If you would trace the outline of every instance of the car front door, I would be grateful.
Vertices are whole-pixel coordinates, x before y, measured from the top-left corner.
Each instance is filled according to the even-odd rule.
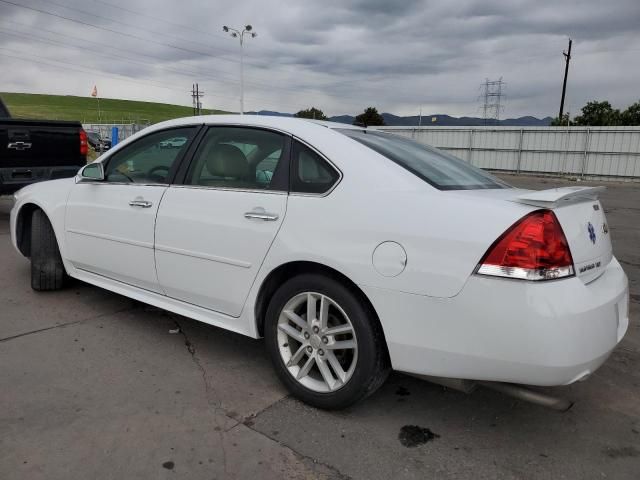
[[[68,257],[76,268],[155,292],[162,293],[157,280],[153,247],[155,222],[159,204],[180,162],[199,127],[191,126],[153,132],[122,148],[106,160],[104,181],[83,181],[75,184],[68,199],[65,224],[65,234]],[[185,139],[181,146],[173,148],[160,148],[161,143],[176,137]]]
[[[158,212],[155,245],[157,274],[161,286],[168,296],[235,317],[239,316],[251,286],[285,216],[287,199],[290,138],[280,133],[264,129],[243,127],[210,127],[203,138],[186,172],[183,184],[171,185],[165,194]]]

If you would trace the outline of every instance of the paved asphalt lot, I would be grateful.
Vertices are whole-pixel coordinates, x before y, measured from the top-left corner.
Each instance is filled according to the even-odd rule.
[[[611,184],[602,197],[614,240],[615,252],[631,280],[631,324],[625,339],[604,366],[586,382],[553,390],[577,402],[568,413],[559,413],[480,389],[469,396],[395,373],[384,387],[368,401],[336,414],[315,410],[288,397],[269,366],[262,343],[143,305],[126,298],[78,282],[62,292],[36,293],[29,288],[29,263],[11,248],[8,232],[10,197],[0,198],[0,479],[265,478],[461,478],[640,479],[640,185]],[[410,449],[399,442],[399,431],[409,424],[429,429],[439,437]],[[559,180],[507,176],[512,184],[540,189],[567,183]],[[182,333],[168,333],[178,325]]]

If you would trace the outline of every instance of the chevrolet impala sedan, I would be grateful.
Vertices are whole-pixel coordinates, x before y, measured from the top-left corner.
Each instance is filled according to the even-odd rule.
[[[263,337],[278,377],[295,396],[320,408],[342,408],[375,392],[391,369],[426,376],[544,386],[562,385],[586,378],[605,361],[628,327],[628,281],[613,253],[609,230],[596,187],[569,187],[536,192],[513,188],[493,176],[449,154],[396,135],[365,128],[290,118],[249,116],[206,116],[180,119],[154,125],[134,135],[82,169],[75,178],[43,182],[18,191],[11,215],[11,238],[16,249],[31,260],[31,286],[37,291],[63,288],[68,276],[209,324],[255,338]],[[160,148],[169,142],[176,148]]]

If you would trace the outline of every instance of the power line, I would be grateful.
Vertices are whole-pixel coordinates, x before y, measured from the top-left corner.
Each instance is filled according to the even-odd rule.
[[[109,59],[147,66],[176,74],[182,76],[189,77],[188,73],[192,76],[198,76],[219,82],[235,85],[237,81],[223,79],[216,77],[210,77],[199,72],[184,70],[178,70],[148,62],[120,55],[112,55],[100,52],[92,52],[92,57],[96,56]],[[14,30],[10,32],[0,29],[0,34],[9,35],[28,39],[45,44],[57,45],[78,50],[83,52],[87,50],[79,45],[74,45],[46,38],[36,36],[30,33],[17,32]],[[256,87],[271,90],[281,90],[287,92],[292,90],[282,87],[252,83]],[[251,95],[250,98],[254,100],[258,99],[269,100],[269,98],[258,95]],[[289,103],[279,102],[297,108],[301,106]],[[99,46],[104,46],[97,42],[88,41],[88,43],[92,43]],[[78,37],[68,36],[61,34],[57,34],[73,39]],[[157,57],[141,54],[153,59],[157,59]],[[218,95],[222,98],[231,98],[233,97]],[[88,66],[82,66],[86,68],[91,68]],[[56,34],[58,32],[51,32]]]
[[[105,20],[125,26],[148,32],[154,35],[160,35],[164,37],[169,36],[180,41],[186,42],[202,46],[208,49],[213,48],[226,54],[231,54],[232,52],[227,49],[223,49],[200,42],[187,39],[165,32],[161,32],[141,27],[140,25],[136,25],[124,22],[121,20],[80,9],[76,7],[70,7],[51,0],[40,0],[40,1],[78,13],[86,15],[91,17]],[[205,54],[210,56],[210,54]]]
[[[7,0],[0,0],[0,3],[4,3],[10,5],[31,10],[48,15],[72,22],[95,28],[120,35],[124,35],[133,38],[184,51],[196,53],[205,56],[211,56],[205,53],[192,50],[169,44],[158,42],[134,35],[100,26],[54,13],[28,6],[20,5]],[[307,88],[303,87],[296,90],[304,90],[341,100],[348,98],[347,96],[341,97],[335,95],[327,94],[314,88]],[[263,86],[271,90],[276,89],[290,92],[288,88],[266,84],[262,84],[255,82],[248,82],[257,87]],[[240,63],[229,59],[219,59],[233,63]],[[51,32],[57,35],[66,36],[55,32]],[[215,79],[218,81],[225,81],[220,79]],[[297,104],[295,108],[300,107]]]
[[[7,0],[0,0],[0,2],[12,6],[26,9],[75,23],[131,38],[154,44],[171,48],[189,53],[212,58],[231,63],[239,63],[238,61],[219,57],[204,52],[167,43],[160,42],[129,33],[94,24],[37,8],[30,6],[23,5]],[[257,68],[266,68],[258,65],[251,64]]]
[[[153,86],[182,93],[184,92],[184,87],[138,76],[138,80],[120,74],[107,72],[103,70],[76,63],[59,60],[53,60],[49,57],[45,57],[30,53],[26,53],[40,60],[27,59],[23,57],[24,52],[8,49],[4,47],[0,47],[0,49],[17,54],[22,56],[9,55],[0,53],[3,56],[38,64],[50,66],[61,69],[72,70],[95,75],[96,71],[100,72],[104,76],[131,83],[147,86]],[[236,97],[226,95],[214,94],[209,94],[209,96],[218,97],[230,101],[236,101]],[[286,102],[278,101],[279,104],[294,108],[299,108],[299,105]],[[258,97],[268,102],[272,100],[265,97],[261,97],[251,96],[250,99],[255,101]],[[52,61],[58,63],[71,66],[65,67],[51,63]]]
[[[92,52],[91,56],[97,56],[105,58],[148,66],[181,75],[190,74],[196,76],[206,76],[199,72],[188,70],[178,70],[167,67],[161,66],[156,63],[145,62],[137,59],[120,55],[112,55],[99,52]],[[74,45],[51,39],[36,36],[36,35],[13,31],[0,30],[0,33],[13,36],[17,36],[38,42],[53,45],[57,45],[86,52],[86,48],[79,45]],[[218,82],[233,84],[238,83],[235,81],[217,77],[205,77]],[[94,44],[100,46],[105,46],[97,42],[93,42],[84,40],[85,42]],[[157,60],[162,60],[157,57],[139,54]],[[76,37],[68,37],[71,38],[78,38]],[[123,50],[114,49],[118,51]],[[61,34],[59,35],[66,36]]]
[[[3,50],[18,54],[19,55],[13,55],[2,53],[0,53],[1,56],[12,58],[23,61],[50,66],[65,70],[71,70],[84,73],[95,74],[95,70],[89,68],[82,65],[69,62],[62,62],[62,61],[46,59],[42,57],[31,54],[28,54],[38,58],[38,60],[35,59],[25,58],[23,53],[1,47],[0,50]],[[150,86],[155,86],[161,88],[178,91],[184,91],[184,89],[170,84],[161,84],[152,80],[146,79],[141,79],[147,81],[137,81],[121,75],[101,72],[107,77],[111,77],[131,83],[139,84],[145,86],[149,86],[149,82],[155,82]],[[51,61],[64,64],[64,66],[51,63]]]
[[[138,11],[126,8],[119,5],[102,0],[91,0],[95,3],[98,3],[122,10],[123,11],[144,17],[148,18],[181,28],[191,31],[193,31],[222,38],[227,38],[223,35],[219,34],[213,34],[212,32],[199,29],[191,25],[187,25],[174,22]]]
[[[184,69],[180,71],[160,66],[156,63],[142,62],[140,59],[119,55],[117,57],[109,56],[108,58],[133,62],[151,66],[180,74],[189,73],[193,75],[206,77],[213,80],[233,84],[237,83],[236,75],[201,69],[197,70],[199,71]],[[86,51],[86,49],[78,44],[69,44],[52,39],[43,37],[39,37],[30,32],[22,32],[11,29],[11,32],[5,32],[6,34],[17,35],[30,39],[35,39],[42,42],[53,43],[70,48]],[[105,44],[89,40],[79,37],[73,36],[42,28],[38,28],[38,32],[45,32],[73,40],[98,46],[104,48]],[[125,50],[109,46],[110,50],[119,52],[132,53],[139,56],[148,58],[156,61],[165,62],[166,59],[140,52],[136,52],[129,49]],[[274,85],[256,82],[247,82],[248,84],[259,88],[278,89],[289,91],[288,89]],[[29,25],[19,22],[13,22],[11,23],[31,28]],[[91,55],[106,56],[94,51]],[[223,75],[230,79],[221,78],[220,75]]]

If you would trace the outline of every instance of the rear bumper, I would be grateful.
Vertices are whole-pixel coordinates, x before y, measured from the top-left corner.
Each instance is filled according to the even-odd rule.
[[[600,277],[587,285],[577,278],[537,283],[477,276],[472,276],[459,294],[452,298],[434,298],[362,286],[382,321],[393,367],[396,370],[425,375],[548,386],[568,384],[585,377],[597,369],[606,359],[627,331],[629,298],[627,277],[614,257]]]
[[[28,167],[0,168],[0,194],[10,194],[30,184],[42,181],[73,177],[77,174],[81,166],[57,166],[53,167]]]

